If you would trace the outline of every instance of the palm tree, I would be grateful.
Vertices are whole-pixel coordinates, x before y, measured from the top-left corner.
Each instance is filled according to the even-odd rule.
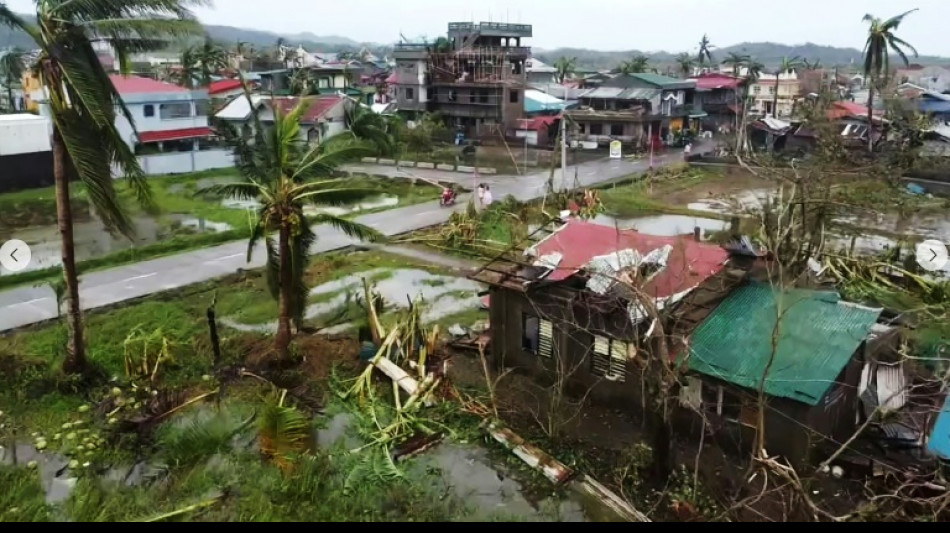
[[[708,63],[710,65],[714,63],[713,57],[711,52],[714,47],[706,34],[704,34],[699,44],[699,50],[697,58],[698,65],[702,68]]]
[[[115,126],[117,110],[134,126],[134,121],[98,59],[91,43],[92,39],[106,39],[112,43],[123,71],[129,70],[129,53],[151,50],[165,45],[167,36],[186,36],[201,30],[187,6],[201,4],[195,0],[37,0],[36,26],[24,21],[0,3],[0,23],[21,29],[31,37],[40,52],[37,67],[47,91],[53,126],[52,136],[55,188],[59,230],[62,241],[62,263],[67,295],[67,324],[69,332],[64,370],[71,373],[83,370],[86,365],[84,335],[80,303],[78,274],[75,261],[69,178],[78,176],[99,218],[107,229],[129,236],[134,235],[134,226],[120,202],[112,177],[114,167],[121,171],[139,203],[151,206],[149,188],[135,155],[119,134]]]
[[[630,60],[622,62],[619,68],[620,74],[624,75],[647,72],[649,69],[649,57],[642,55],[637,55]]]
[[[762,63],[757,60],[751,57],[746,64],[746,77],[750,83],[754,83],[759,80],[765,67]]]
[[[802,67],[807,70],[818,70],[822,68],[821,60],[819,58],[812,61],[807,60],[809,59],[804,59],[802,62]]]
[[[311,228],[311,224],[327,224],[361,240],[372,240],[381,236],[372,228],[329,214],[306,215],[305,204],[341,205],[366,196],[366,191],[345,188],[343,180],[326,178],[339,163],[354,153],[354,147],[337,144],[332,148],[322,145],[310,147],[301,139],[299,122],[306,110],[305,103],[285,115],[276,108],[273,126],[263,130],[255,112],[256,132],[253,143],[239,142],[237,148],[240,171],[245,181],[211,187],[209,191],[223,196],[245,199],[257,199],[261,204],[248,246],[248,261],[257,243],[262,239],[266,242],[268,284],[279,303],[278,328],[274,349],[281,360],[287,360],[292,335],[291,322],[295,323],[299,331],[304,314],[308,289],[304,277],[310,248],[317,239]],[[276,243],[271,235],[276,232]]]
[[[555,73],[557,83],[564,83],[566,79],[572,76],[576,72],[577,57],[570,57],[570,58],[562,56],[554,62],[554,67],[556,70],[556,75]]]
[[[200,78],[202,86],[206,87],[210,85],[212,76],[218,73],[219,69],[228,68],[228,64],[227,55],[224,49],[217,45],[210,37],[206,37],[201,46],[194,50],[194,53],[198,63],[200,71]]]
[[[873,95],[875,86],[883,77],[885,81],[890,74],[889,53],[894,52],[899,56],[905,65],[910,64],[904,47],[918,57],[917,51],[913,46],[899,38],[895,34],[904,18],[918,9],[914,9],[886,20],[882,20],[867,13],[862,19],[869,24],[868,37],[864,49],[864,73],[866,77],[870,78],[868,104],[868,123],[870,127],[873,123]],[[868,134],[869,151],[873,151],[873,136]]]
[[[676,56],[675,60],[679,68],[680,72],[684,78],[688,78],[692,76],[695,63],[691,55],[685,52]]]
[[[727,57],[721,64],[730,66],[734,77],[738,77],[743,67],[747,65],[750,60],[750,56],[734,52],[730,52]]]
[[[17,48],[15,48],[3,55],[0,59],[0,79],[6,87],[7,91],[9,111],[13,113],[16,109],[13,97],[13,85],[20,82],[24,71],[23,58],[23,51]]]
[[[795,70],[801,68],[802,62],[798,56],[792,57],[783,57],[779,67],[775,74],[775,80],[772,111],[774,117],[778,118],[778,110],[777,108],[781,75]]]
[[[384,156],[392,155],[395,151],[395,138],[386,118],[358,102],[353,102],[352,107],[347,110],[346,117],[348,132],[354,139],[367,142],[373,145],[379,155]]]
[[[196,89],[195,83],[200,77],[200,62],[197,51],[194,48],[190,47],[183,50],[180,57],[180,66],[178,71],[174,78],[177,84],[188,89]]]

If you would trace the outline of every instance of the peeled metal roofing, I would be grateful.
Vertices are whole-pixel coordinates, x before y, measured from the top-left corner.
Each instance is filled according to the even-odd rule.
[[[584,98],[618,98],[620,94],[624,92],[625,89],[617,87],[599,87],[584,95]]]
[[[779,291],[766,284],[749,284],[738,289],[718,307],[693,334],[687,366],[692,370],[748,389],[757,389],[772,357],[772,334],[781,308],[780,335],[774,359],[766,381],[765,391],[771,396],[788,398],[813,406],[818,405],[830,390],[856,350],[867,337],[882,311],[842,303],[836,293],[801,290]]]

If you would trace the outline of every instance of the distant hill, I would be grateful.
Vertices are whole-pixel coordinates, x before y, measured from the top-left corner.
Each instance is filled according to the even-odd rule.
[[[853,48],[840,48],[809,43],[794,45],[789,45],[766,42],[743,43],[732,46],[712,49],[713,59],[718,62],[725,58],[732,52],[751,56],[769,67],[777,66],[783,57],[797,57],[811,61],[820,60],[821,64],[827,66],[860,66],[862,54],[860,50]],[[576,57],[578,61],[578,68],[594,70],[598,70],[614,68],[624,61],[641,54],[649,57],[655,66],[663,66],[673,63],[677,54],[663,51],[649,52],[635,50],[625,51],[600,51],[584,49],[563,48],[554,50],[534,49],[534,55],[546,63],[551,64],[561,56]],[[922,56],[912,60],[916,63],[925,64],[950,64],[950,59],[930,56]]]
[[[339,36],[319,36],[309,32],[292,35],[282,35],[272,32],[217,25],[205,25],[206,32],[215,40],[228,45],[241,41],[260,47],[274,46],[279,38],[283,36],[289,45],[301,45],[312,51],[357,51],[364,45],[354,40]],[[0,26],[0,48],[15,47],[30,49],[34,47],[33,43],[25,33]],[[367,44],[370,49],[380,49],[379,45]],[[30,19],[29,15],[19,14],[21,18]]]

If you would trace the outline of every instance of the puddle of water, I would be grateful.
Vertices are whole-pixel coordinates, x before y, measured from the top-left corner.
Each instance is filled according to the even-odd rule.
[[[561,501],[550,499],[534,504],[525,497],[523,485],[495,467],[487,451],[480,447],[450,443],[443,443],[416,459],[412,467],[417,472],[421,473],[434,467],[439,469],[443,481],[459,499],[465,502],[476,514],[474,520],[495,517],[511,517],[533,521],[587,522],[587,517],[580,503],[569,499]]]
[[[199,232],[222,232],[231,229],[228,225],[210,222],[185,215],[169,215],[164,221],[151,217],[138,217],[133,220],[136,230],[136,235],[133,241],[121,236],[112,236],[98,220],[73,223],[76,259],[80,261],[99,257],[158,242],[169,236],[176,226],[192,228]],[[55,225],[47,225],[18,230],[15,236],[30,245],[33,257],[27,270],[39,270],[61,265],[61,248],[59,230]],[[0,275],[11,274],[5,269],[1,269]],[[171,227],[167,224],[170,219]]]
[[[498,517],[511,517],[531,521],[546,521],[585,522],[587,518],[580,502],[572,500],[559,501],[551,499],[535,504],[525,498],[523,485],[513,479],[503,470],[496,467],[486,449],[477,446],[446,442],[405,463],[412,478],[427,479],[426,474],[434,469],[439,471],[439,484],[449,490],[475,513],[474,520]],[[329,449],[342,443],[348,449],[356,448],[363,443],[350,431],[355,420],[350,413],[340,413],[329,419],[325,429],[316,430],[316,442],[322,449]]]
[[[716,219],[694,217],[682,215],[664,215],[641,217],[630,219],[618,219],[600,214],[593,222],[622,229],[634,229],[642,233],[650,235],[671,237],[685,235],[692,235],[696,226],[701,227],[704,236],[729,228],[728,222]]]
[[[407,308],[409,298],[415,299],[420,296],[426,301],[426,307],[421,318],[428,322],[480,306],[480,299],[477,294],[482,289],[478,283],[464,278],[436,275],[423,270],[413,269],[377,269],[355,274],[317,287],[310,291],[311,296],[336,294],[330,300],[308,306],[304,317],[310,319],[327,315],[337,310],[346,303],[347,295],[362,291],[362,278],[376,279],[376,290],[384,299],[388,308]],[[276,322],[257,325],[242,324],[232,319],[224,318],[221,323],[238,331],[252,332],[275,333],[277,328]],[[331,334],[351,329],[352,325],[345,324],[324,330]]]
[[[385,195],[370,198],[362,202],[353,205],[343,206],[330,206],[326,207],[306,206],[304,209],[305,214],[311,215],[318,214],[328,214],[334,216],[343,216],[363,211],[394,207],[399,205],[399,198],[395,196]],[[223,200],[222,206],[233,209],[251,210],[255,210],[260,207],[260,203],[256,200],[241,200],[232,198]]]
[[[358,447],[363,444],[356,436],[352,434],[351,429],[355,420],[352,414],[346,413],[341,413],[332,417],[327,424],[325,428],[316,430],[314,439],[318,447],[325,449],[330,449],[341,443],[348,449],[353,449]]]
[[[69,472],[64,472],[61,477],[56,474],[65,470],[69,462],[65,457],[52,453],[40,453],[31,444],[17,444],[15,457],[17,465],[25,465],[35,460],[41,482],[46,494],[46,501],[50,504],[60,503],[68,499],[78,480],[69,476]],[[8,465],[14,464],[14,456],[13,451],[6,448],[0,447],[0,463]]]

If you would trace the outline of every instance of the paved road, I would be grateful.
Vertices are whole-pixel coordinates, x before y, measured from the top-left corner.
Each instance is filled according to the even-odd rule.
[[[264,265],[264,250],[257,250],[250,263],[246,263],[246,243],[236,242],[89,273],[81,276],[80,297],[84,309],[92,309],[229,275],[242,268],[258,268]],[[0,292],[0,333],[57,317],[54,293],[47,287],[24,286]],[[441,208],[436,201],[357,217],[358,222],[371,226],[388,237],[446,222],[452,210],[463,210],[469,195],[463,195],[455,208]],[[490,184],[496,201],[511,195],[522,201],[543,197],[549,171],[523,176],[481,176],[478,181]],[[576,166],[577,181],[580,186],[589,186],[647,170],[648,162],[604,159]],[[475,179],[471,175],[414,169],[401,170],[391,167],[371,167],[351,166],[348,170],[403,177],[408,174],[434,179],[455,181],[470,187]],[[335,229],[322,226],[317,228],[318,240],[312,252],[321,253],[340,249],[357,243]],[[654,166],[662,166],[683,160],[680,152],[671,152],[655,158]],[[568,169],[568,183],[573,186],[575,170]],[[555,175],[555,184],[561,184],[560,171]]]

